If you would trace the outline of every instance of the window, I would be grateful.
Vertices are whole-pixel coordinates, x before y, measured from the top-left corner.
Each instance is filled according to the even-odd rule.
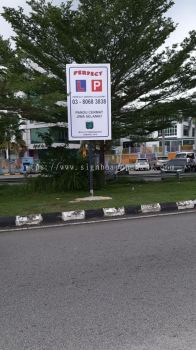
[[[193,145],[194,143],[194,141],[192,140],[183,140],[183,145]]]
[[[42,128],[34,128],[30,130],[31,143],[34,144],[44,143],[44,136],[47,134],[49,134],[52,139],[53,142],[56,143],[65,143],[67,140],[67,130],[66,128],[56,127],[44,127]]]
[[[185,125],[183,127],[183,136],[189,136],[189,127]]]
[[[177,136],[177,125],[173,125],[173,126],[164,130],[165,134],[165,136]],[[159,129],[158,134],[159,137],[162,136],[162,130],[160,130]]]
[[[42,143],[44,142],[42,136],[43,135],[47,134],[49,132],[49,128],[32,128],[34,129],[30,129],[30,132],[31,144]]]

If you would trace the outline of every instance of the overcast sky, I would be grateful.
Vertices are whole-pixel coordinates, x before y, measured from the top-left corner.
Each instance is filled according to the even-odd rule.
[[[173,43],[178,43],[182,41],[187,35],[189,31],[196,28],[196,0],[175,0],[175,4],[172,8],[167,14],[173,19],[175,23],[179,23],[178,27],[174,33],[170,37],[166,42],[166,45],[169,45]],[[28,7],[26,4],[26,0],[0,0],[0,12],[2,12],[2,7],[4,6],[11,7],[15,7],[19,6],[23,7],[28,12]],[[9,24],[4,21],[4,20],[0,15],[0,34],[7,38],[12,34],[11,28],[10,28]],[[59,4],[62,0],[53,0],[53,4]]]

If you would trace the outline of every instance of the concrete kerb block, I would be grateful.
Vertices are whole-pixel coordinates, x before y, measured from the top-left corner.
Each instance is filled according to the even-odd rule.
[[[59,223],[62,223],[62,213],[60,212],[56,212],[54,213],[43,213],[42,216],[43,220],[43,224]]]
[[[176,202],[167,202],[163,203],[160,203],[161,208],[161,212],[170,212],[177,211],[178,209]]]
[[[98,209],[89,209],[85,210],[85,219],[101,218],[105,217],[104,216],[104,213],[102,208]]]
[[[84,220],[85,218],[85,211],[83,210],[79,211],[72,211],[62,212],[62,220],[65,221],[80,220]]]
[[[136,205],[134,206],[125,206],[125,215],[133,215],[141,213],[141,207],[140,205]]]
[[[196,199],[194,200],[190,200],[182,201],[167,203],[160,203],[132,206],[123,207],[117,208],[104,208],[96,209],[80,210],[54,213],[38,214],[27,215],[27,216],[0,217],[0,227],[11,227],[15,226],[17,227],[43,224],[50,223],[56,223],[80,220],[108,217],[116,217],[128,215],[133,215],[141,213],[154,213],[162,211],[165,212],[170,212],[178,210],[181,211],[188,209],[192,209],[196,208]]]
[[[16,216],[16,226],[33,225],[39,225],[43,220],[42,215],[40,214],[31,214],[33,215],[21,216]]]
[[[141,205],[141,212],[144,213],[148,213],[159,212],[161,211],[161,207],[159,203],[154,203],[156,204],[151,204]]]
[[[104,216],[110,217],[117,216],[121,216],[125,215],[125,211],[124,207],[120,207],[122,208],[103,208]]]
[[[16,217],[14,216],[7,216],[3,217],[0,217],[0,228],[3,227],[3,228],[10,227],[15,227],[16,223]]]
[[[193,209],[195,206],[195,204],[193,200],[188,200],[190,201],[180,201],[176,203],[178,208],[178,210]]]

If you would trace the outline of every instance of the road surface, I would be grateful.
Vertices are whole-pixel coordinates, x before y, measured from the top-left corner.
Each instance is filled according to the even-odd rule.
[[[0,233],[0,350],[196,350],[196,214],[182,214],[180,215],[139,219],[35,230]]]

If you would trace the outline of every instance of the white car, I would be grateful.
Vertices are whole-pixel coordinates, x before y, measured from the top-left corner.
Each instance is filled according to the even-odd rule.
[[[136,160],[135,165],[135,170],[150,170],[150,165],[147,159],[145,158],[140,158]]]

